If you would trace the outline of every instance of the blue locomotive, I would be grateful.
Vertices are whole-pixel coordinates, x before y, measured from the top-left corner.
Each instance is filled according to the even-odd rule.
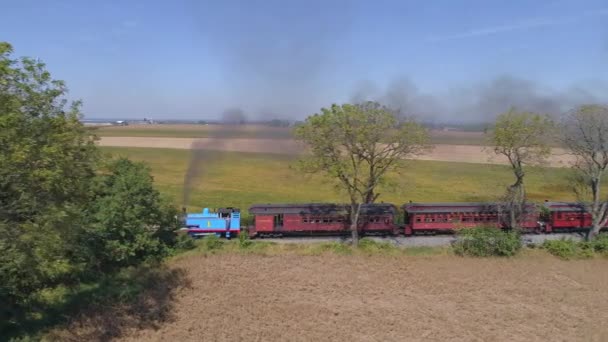
[[[240,210],[237,208],[227,207],[229,208],[221,208],[214,212],[208,208],[204,208],[202,213],[188,213],[185,217],[185,230],[187,234],[193,237],[197,237],[214,234],[220,237],[225,237],[229,239],[233,236],[237,236],[240,231]]]

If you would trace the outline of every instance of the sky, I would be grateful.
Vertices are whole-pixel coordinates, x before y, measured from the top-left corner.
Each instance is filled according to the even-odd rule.
[[[173,1],[71,1],[0,0],[0,39],[13,44],[15,56],[28,56],[42,59],[55,78],[65,80],[70,90],[70,99],[82,99],[85,118],[215,119],[238,107],[251,119],[270,118],[300,119],[334,103],[376,100],[413,115],[440,121],[466,121],[485,120],[513,105],[528,110],[550,112],[563,111],[582,102],[608,102],[608,2],[595,0],[513,1],[486,0],[368,1],[325,0]]]

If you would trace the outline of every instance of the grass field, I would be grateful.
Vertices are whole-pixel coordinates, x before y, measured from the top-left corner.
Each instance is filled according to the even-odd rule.
[[[251,138],[278,139],[293,139],[292,128],[271,127],[258,125],[230,126],[220,125],[133,125],[131,126],[113,126],[99,127],[94,129],[97,135],[101,137],[163,137],[196,138],[208,138],[212,137],[221,138]],[[484,145],[486,141],[483,132],[443,131],[438,131],[434,130],[430,132],[432,144]]]
[[[207,165],[203,162],[200,166],[201,172],[192,183],[189,210],[198,210],[202,207],[236,206],[245,211],[252,203],[345,201],[346,197],[337,190],[321,176],[304,175],[289,167],[295,163],[294,156],[251,153],[223,153],[207,151],[203,157],[211,162]],[[512,180],[512,176],[507,166],[429,161],[408,161],[408,167],[399,174],[390,175],[389,183],[380,190],[382,201],[401,204],[410,200],[424,202],[451,201],[476,201],[495,200]],[[192,151],[184,150],[137,148],[103,148],[103,151],[146,162],[150,165],[158,188],[173,198],[178,206],[182,204],[184,181]],[[550,200],[573,200],[574,196],[567,183],[568,169],[560,168],[530,169],[526,177],[527,189],[530,199],[537,201]]]

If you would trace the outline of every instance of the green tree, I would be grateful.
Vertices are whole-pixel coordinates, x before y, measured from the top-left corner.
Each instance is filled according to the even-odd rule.
[[[564,144],[577,159],[573,166],[574,174],[572,181],[573,188],[580,202],[592,216],[592,226],[587,235],[587,239],[591,239],[599,233],[602,227],[608,223],[608,198],[601,195],[601,184],[603,176],[608,166],[608,107],[596,105],[584,105],[569,112],[566,116],[562,125],[562,135]]]
[[[504,200],[507,224],[513,228],[520,228],[520,223],[526,213],[526,197],[524,179],[526,165],[541,165],[551,153],[550,141],[554,126],[552,121],[548,116],[529,112],[520,112],[513,108],[511,110],[498,116],[493,128],[486,133],[495,154],[506,157],[512,169],[515,178],[515,182],[507,188]]]
[[[11,59],[12,47],[6,43],[0,43],[0,246],[3,252],[0,259],[0,303],[9,319],[19,316],[30,295],[40,288],[73,280],[81,266],[73,252],[77,238],[82,206],[90,198],[89,184],[94,177],[99,155],[94,143],[94,138],[80,123],[79,102],[69,104],[65,98],[67,91],[64,82],[53,79],[43,63],[29,58]]]
[[[147,166],[142,163],[133,162],[127,159],[121,158],[109,163],[106,173],[99,176],[95,186],[95,196],[87,213],[91,222],[84,237],[83,245],[89,254],[89,259],[93,270],[102,271],[110,271],[121,267],[135,265],[147,260],[158,260],[167,255],[174,242],[175,236],[174,232],[180,226],[177,219],[178,211],[153,187],[153,179]]]
[[[350,205],[350,220],[353,243],[358,244],[358,221],[361,204],[374,202],[379,196],[376,189],[386,177],[388,172],[404,166],[403,159],[423,153],[428,147],[428,133],[426,129],[412,120],[400,123],[395,115],[388,109],[375,102],[371,102],[360,105],[333,105],[329,108],[323,108],[320,114],[313,115],[295,129],[295,136],[310,147],[310,153],[299,161],[298,166],[303,172],[323,173],[336,181],[336,186],[348,194]]]

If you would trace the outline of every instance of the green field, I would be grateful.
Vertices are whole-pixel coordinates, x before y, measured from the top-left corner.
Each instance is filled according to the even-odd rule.
[[[246,209],[254,203],[346,201],[345,195],[338,192],[321,176],[303,175],[290,167],[295,161],[294,157],[253,153],[221,153],[208,151],[203,157],[209,160],[209,164],[201,163],[201,170],[192,185],[189,210],[197,210],[205,206],[210,207],[233,206],[241,208],[246,213]],[[512,178],[510,171],[506,166],[478,164],[425,161],[408,161],[408,167],[399,174],[390,174],[390,183],[380,190],[382,201],[401,204],[410,200],[424,202],[451,201],[476,201],[495,200],[503,191]],[[184,150],[135,148],[102,148],[106,152],[146,162],[150,165],[159,190],[171,196],[177,205],[182,205],[184,179],[192,151]],[[573,200],[574,196],[567,183],[568,170],[561,168],[530,169],[526,177],[528,193],[532,200],[540,202],[544,200]]]

